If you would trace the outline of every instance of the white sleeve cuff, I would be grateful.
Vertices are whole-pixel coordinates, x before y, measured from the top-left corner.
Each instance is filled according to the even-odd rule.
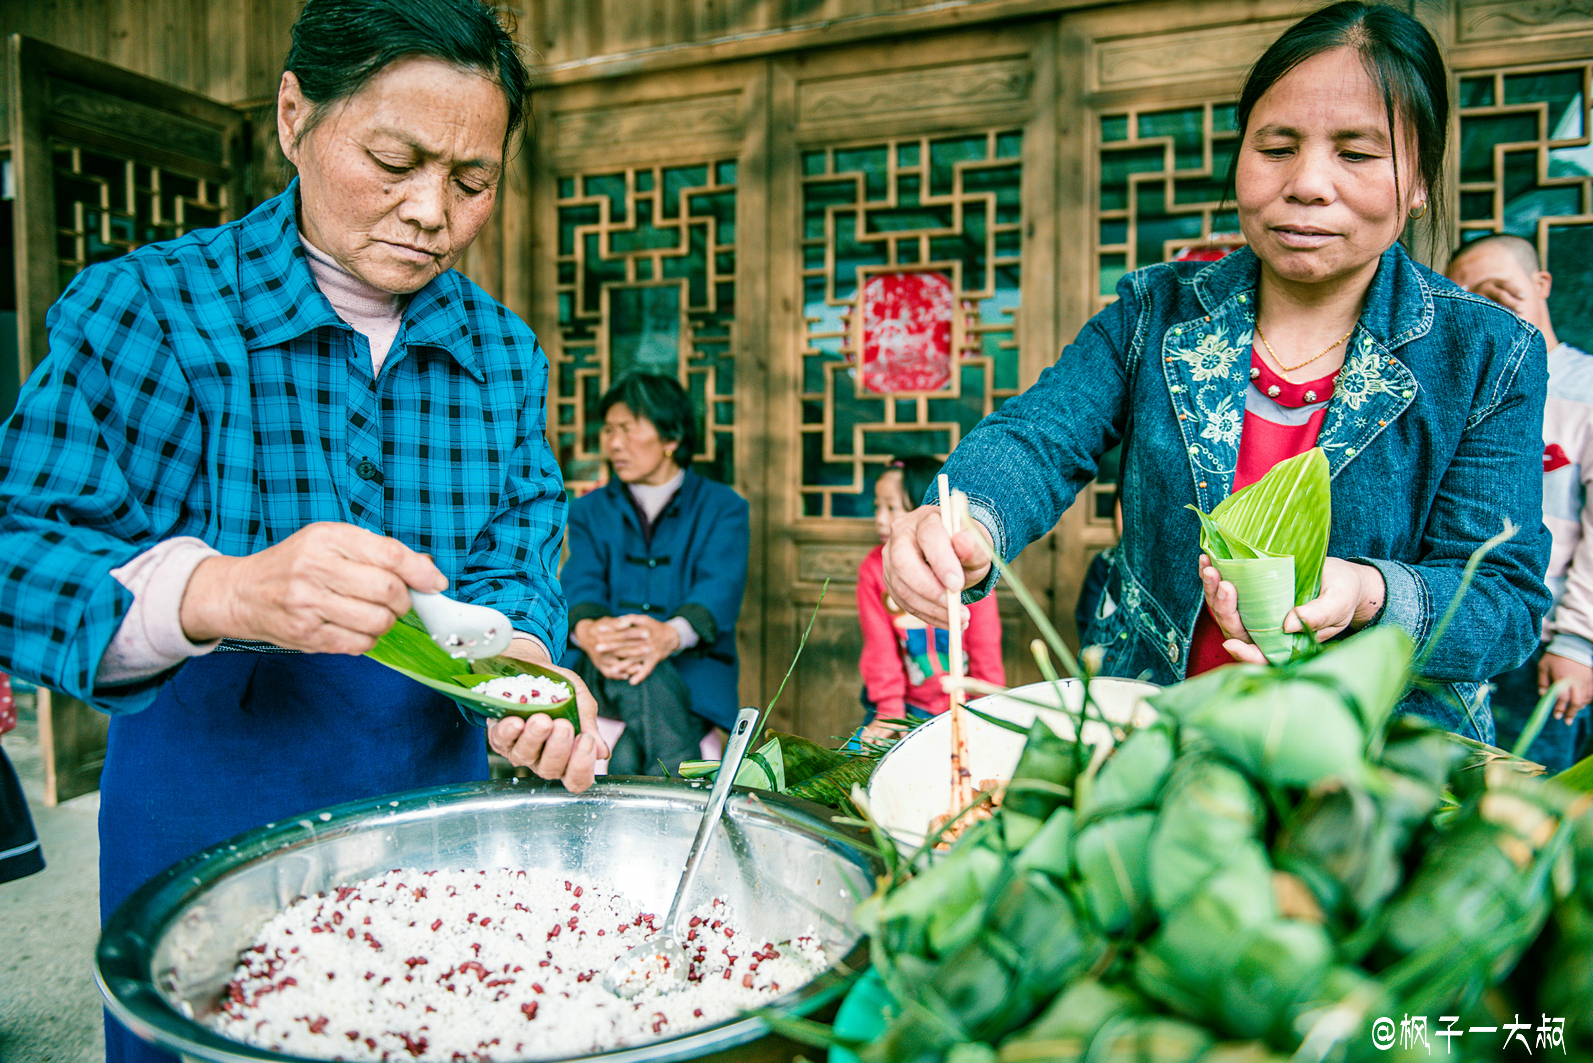
[[[676,630],[680,638],[680,644],[674,652],[677,654],[692,648],[698,644],[700,640],[697,632],[685,618],[680,616],[675,616],[665,622]]]
[[[181,627],[180,608],[188,584],[199,563],[220,553],[198,538],[182,537],[163,541],[109,573],[134,595],[134,602],[101,659],[96,674],[96,685],[115,685],[143,679],[166,670],[191,657],[210,653],[221,640],[198,643],[190,641]]]

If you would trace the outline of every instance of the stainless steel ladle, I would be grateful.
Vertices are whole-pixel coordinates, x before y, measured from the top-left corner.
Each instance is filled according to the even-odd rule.
[[[733,726],[713,786],[662,931],[654,937],[628,950],[615,961],[603,978],[603,986],[620,997],[629,999],[647,989],[656,987],[661,992],[669,992],[685,986],[689,963],[680,943],[677,922],[704,855],[719,823],[730,790],[752,738],[760,710],[753,706],[741,709]]]

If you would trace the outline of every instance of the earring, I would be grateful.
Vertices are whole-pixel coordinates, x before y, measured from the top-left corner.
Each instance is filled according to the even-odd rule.
[[[1409,209],[1409,217],[1414,220],[1418,220],[1424,217],[1427,211],[1427,207],[1426,203],[1420,203]]]

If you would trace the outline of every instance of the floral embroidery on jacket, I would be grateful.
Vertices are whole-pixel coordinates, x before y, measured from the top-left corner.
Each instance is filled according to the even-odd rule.
[[[1243,410],[1235,407],[1233,396],[1229,394],[1222,397],[1215,407],[1206,407],[1203,395],[1197,398],[1197,404],[1203,416],[1203,423],[1200,432],[1201,437],[1225,445],[1237,447],[1240,439],[1244,414]]]
[[[1392,389],[1379,370],[1380,358],[1373,350],[1363,350],[1353,356],[1338,377],[1335,388],[1335,395],[1346,403],[1350,409],[1358,411],[1365,402],[1374,395],[1392,393]]]
[[[1194,350],[1183,353],[1179,357],[1191,367],[1191,375],[1196,382],[1203,382],[1211,379],[1226,377],[1240,352],[1240,347],[1226,344],[1218,333],[1208,333],[1203,335]]]

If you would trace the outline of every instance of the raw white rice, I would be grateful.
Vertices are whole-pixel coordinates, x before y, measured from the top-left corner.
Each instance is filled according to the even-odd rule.
[[[521,674],[493,678],[472,687],[472,691],[492,696],[500,696],[516,704],[549,705],[561,703],[571,697],[571,690],[568,685],[552,679],[536,675]]]
[[[662,915],[642,913],[615,892],[586,880],[535,871],[393,871],[294,902],[267,923],[244,955],[212,1027],[229,1038],[284,1053],[333,1060],[499,1061],[584,1054],[671,1037],[729,1019],[804,984],[829,965],[823,947],[811,931],[788,942],[754,941],[734,927],[734,915],[718,898],[693,913],[685,946],[690,962],[687,987],[666,995],[650,988],[626,1001],[602,988],[603,975],[623,952],[661,930]]]

